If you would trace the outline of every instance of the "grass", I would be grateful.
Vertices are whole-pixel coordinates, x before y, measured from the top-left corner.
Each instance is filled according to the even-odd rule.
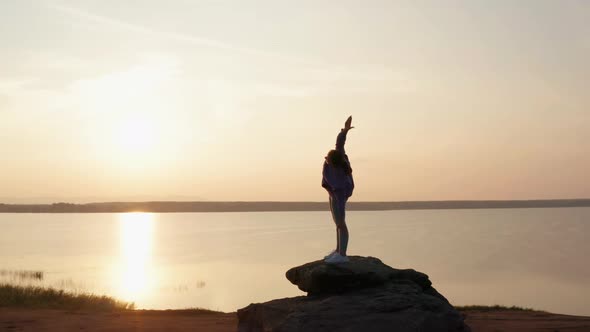
[[[103,311],[109,311],[130,310],[134,309],[134,303],[120,301],[110,297],[81,293],[71,293],[51,288],[46,288],[30,286],[17,286],[5,284],[0,284],[0,307],[40,308],[53,309],[80,310]]]
[[[459,311],[482,311],[486,312],[501,311],[515,311],[536,312],[540,311],[530,308],[526,308],[522,307],[514,306],[509,307],[500,305],[487,306],[483,305],[469,305],[467,306],[455,306],[455,309]]]
[[[177,315],[181,316],[185,315],[189,316],[194,315],[201,315],[222,314],[226,314],[225,312],[208,309],[200,308],[186,308],[184,309],[176,309],[154,310],[148,310],[142,309],[135,311],[145,315],[152,315],[150,314],[159,315],[166,314],[173,315]]]
[[[29,279],[34,280],[43,280],[44,276],[44,272],[42,271],[17,270],[12,270],[0,269],[0,277],[5,277],[18,279],[25,280]]]

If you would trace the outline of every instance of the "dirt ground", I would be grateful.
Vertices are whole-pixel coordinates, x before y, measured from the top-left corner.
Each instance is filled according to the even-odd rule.
[[[539,312],[515,311],[493,311],[491,312],[469,311],[464,313],[466,316],[466,322],[471,327],[474,332],[506,332],[510,331],[525,332],[541,331],[548,332],[573,332],[590,331],[590,317],[573,316]]]
[[[237,318],[235,313],[222,314],[212,313],[195,313],[180,311],[133,311],[117,313],[83,312],[76,312],[56,310],[34,309],[36,310],[26,309],[0,308],[0,331],[35,331],[42,332],[75,331],[107,331],[111,332],[120,331],[200,331],[223,332],[230,331],[235,332],[237,328]]]
[[[168,331],[172,332],[183,331],[233,332],[237,331],[237,318],[235,313],[198,313],[187,311],[134,311],[118,313],[75,312],[58,310],[0,308],[0,331],[52,331],[106,331],[110,332],[123,331]],[[490,312],[470,311],[466,312],[467,322],[474,332],[532,331],[571,332],[590,331],[590,317],[571,316],[537,312],[499,311]]]

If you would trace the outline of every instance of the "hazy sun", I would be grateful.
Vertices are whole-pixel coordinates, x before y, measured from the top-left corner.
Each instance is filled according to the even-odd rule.
[[[154,123],[148,119],[135,117],[131,117],[120,122],[115,131],[115,140],[121,150],[121,152],[130,154],[147,153],[154,150],[156,147],[158,139],[158,129]]]
[[[95,156],[107,165],[118,169],[131,171],[135,174],[146,174],[146,169],[155,169],[164,160],[171,159],[163,157],[168,153],[165,140],[170,140],[174,133],[171,128],[175,128],[166,116],[167,112],[174,106],[174,101],[169,92],[170,78],[174,73],[174,67],[164,62],[152,61],[134,66],[122,71],[112,73],[79,83],[76,92],[89,118],[87,134],[95,152]]]

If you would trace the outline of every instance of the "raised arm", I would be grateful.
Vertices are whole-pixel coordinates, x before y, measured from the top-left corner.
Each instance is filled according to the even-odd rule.
[[[341,151],[339,152],[345,153],[344,145],[345,145],[347,133],[349,130],[355,128],[351,126],[352,119],[352,115],[346,120],[344,128],[343,127],[337,137],[336,144],[336,150]]]

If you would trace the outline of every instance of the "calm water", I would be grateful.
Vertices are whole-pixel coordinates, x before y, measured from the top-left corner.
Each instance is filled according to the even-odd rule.
[[[284,278],[287,268],[323,257],[335,244],[335,231],[328,212],[279,212],[275,213],[190,213],[168,214],[0,214],[0,282],[40,284],[69,290],[106,294],[135,302],[138,308],[175,308],[202,307],[226,311],[233,311],[250,303],[303,294]],[[350,212],[347,217],[351,236],[349,251],[351,255],[376,256],[395,268],[413,268],[429,275],[435,287],[454,304],[496,304],[525,306],[560,313],[590,315],[590,244],[587,240],[590,233],[590,208],[563,208],[555,209],[434,210],[422,211]],[[43,271],[42,280],[12,273],[16,270]]]

